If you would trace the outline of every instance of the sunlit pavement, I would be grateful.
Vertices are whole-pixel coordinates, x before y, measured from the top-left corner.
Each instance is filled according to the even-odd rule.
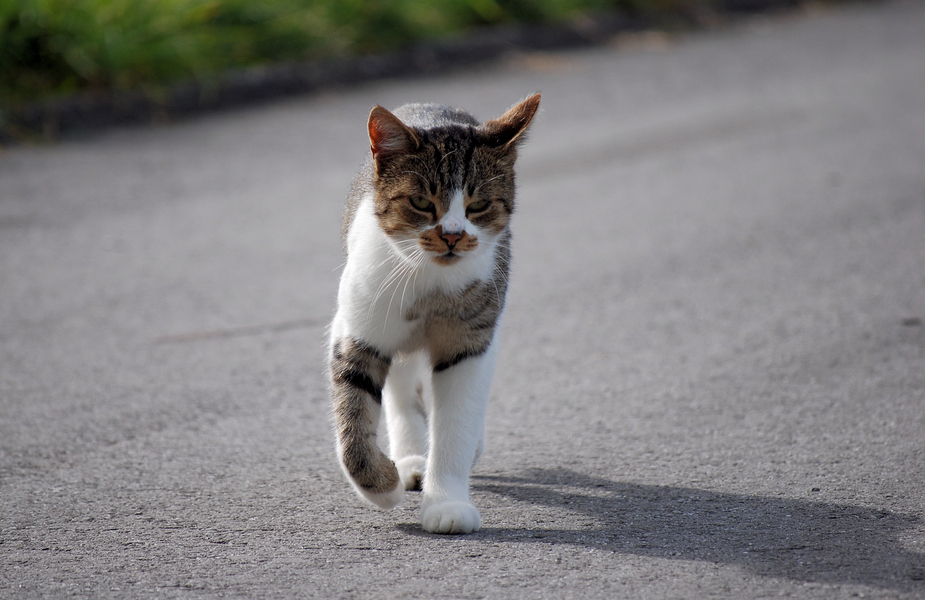
[[[922,598],[925,591],[925,4],[902,1],[772,17],[687,35],[635,34],[593,50],[512,56],[498,65],[444,77],[372,84],[158,127],[116,130],[52,145],[0,151],[0,597],[381,598]],[[462,537],[430,537],[418,526],[419,495],[389,513],[365,506],[350,489],[333,456],[323,347],[341,263],[340,212],[352,176],[367,148],[365,118],[373,104],[392,107],[411,100],[456,104],[488,119],[534,91],[543,91],[542,111],[520,157],[512,279],[483,458],[472,473],[473,499],[482,511],[483,531]]]

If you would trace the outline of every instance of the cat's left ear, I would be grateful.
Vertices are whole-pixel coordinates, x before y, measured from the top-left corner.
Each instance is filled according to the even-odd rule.
[[[403,123],[393,114],[381,106],[375,106],[369,115],[368,128],[372,154],[375,161],[392,154],[411,153],[419,147],[420,141],[416,133]]]
[[[479,129],[487,144],[492,147],[506,149],[514,146],[523,139],[527,129],[538,109],[541,97],[541,93],[536,93],[518,104],[512,107],[500,117],[486,122]]]

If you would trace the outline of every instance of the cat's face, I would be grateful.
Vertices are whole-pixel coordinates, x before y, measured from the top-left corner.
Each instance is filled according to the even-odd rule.
[[[418,249],[438,264],[449,265],[497,238],[506,228],[513,209],[514,191],[513,157],[510,152],[502,152],[479,145],[477,141],[460,136],[448,136],[427,140],[417,152],[392,157],[381,166],[377,180],[376,215],[383,230],[397,245],[400,250]]]
[[[452,265],[489,247],[506,229],[514,207],[514,166],[517,144],[538,107],[539,96],[534,96],[513,108],[500,118],[478,127],[462,124],[452,124],[423,130],[410,128],[389,112],[378,106],[370,115],[369,129],[376,171],[374,179],[376,216],[382,229],[388,236],[397,250],[407,257],[423,257],[440,265]]]

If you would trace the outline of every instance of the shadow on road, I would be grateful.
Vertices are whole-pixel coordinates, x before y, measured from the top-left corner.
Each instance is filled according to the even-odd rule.
[[[901,533],[920,524],[918,517],[829,503],[721,493],[695,489],[622,483],[587,476],[570,470],[531,470],[518,477],[473,476],[473,491],[500,495],[537,506],[537,528],[523,529],[485,528],[475,536],[488,542],[568,544],[646,556],[739,565],[758,575],[808,582],[867,585],[897,589],[925,589],[925,556],[902,548],[899,540]],[[578,521],[574,529],[547,528],[549,510],[543,506],[568,510]],[[575,518],[555,520],[575,523]]]

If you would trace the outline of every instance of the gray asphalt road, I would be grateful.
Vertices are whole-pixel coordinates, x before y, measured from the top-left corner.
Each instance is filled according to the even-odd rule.
[[[518,56],[494,67],[444,78],[381,83],[153,129],[129,129],[46,147],[5,149],[0,155],[0,597],[177,598],[925,598],[925,4],[889,3],[773,18],[678,38],[637,34],[592,51]],[[391,513],[362,505],[339,471],[333,451],[322,349],[341,262],[338,219],[349,182],[367,147],[364,122],[370,106],[417,100],[458,104],[487,119],[537,89],[544,93],[542,111],[521,157],[514,271],[488,425],[488,448],[472,479],[484,530],[468,537],[433,537],[419,530],[417,495]]]

